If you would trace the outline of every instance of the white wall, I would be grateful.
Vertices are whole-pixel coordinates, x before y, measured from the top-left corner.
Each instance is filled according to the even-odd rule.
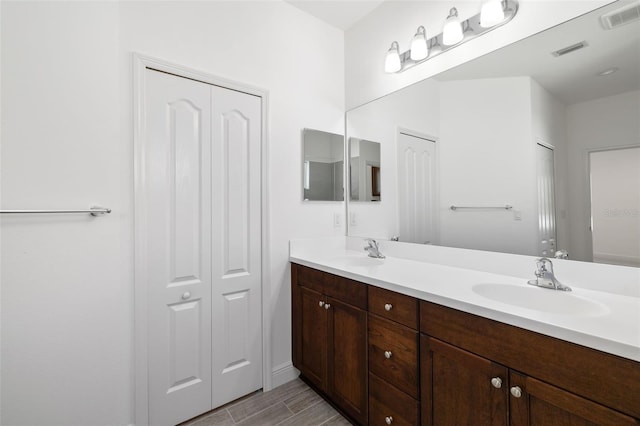
[[[285,368],[290,361],[290,303],[287,242],[292,237],[342,235],[345,229],[333,227],[333,212],[343,213],[342,203],[303,204],[301,200],[301,128],[308,127],[342,134],[344,105],[343,34],[283,2],[20,2],[2,1],[2,208],[84,208],[98,202],[113,209],[111,216],[93,219],[83,216],[2,217],[2,295],[2,424],[122,425],[134,422],[133,319],[133,205],[132,52],[138,52],[268,90],[269,96],[270,231],[270,265],[273,365],[265,368]]]
[[[535,254],[537,225],[534,146],[532,142],[531,107],[531,80],[528,76],[512,78],[487,79],[445,82],[440,84],[440,131],[439,152],[441,207],[441,244],[447,246],[525,254]],[[450,210],[448,206],[503,206],[507,204],[512,205],[514,210],[520,212],[522,220],[515,220],[515,212],[504,210]]]
[[[426,26],[428,38],[442,32],[442,25],[452,5],[457,8],[462,19],[470,17],[479,12],[480,2],[476,1],[422,1],[401,0],[385,2],[368,16],[345,33],[346,83],[346,104],[349,109],[412,84],[534,34],[612,2],[612,0],[573,0],[563,1],[541,0],[520,0],[519,12],[510,23],[425,62],[400,74],[385,74],[383,68],[385,54],[394,40],[399,42],[401,51],[408,50],[411,39],[420,25]]]
[[[570,242],[569,253],[574,260],[592,261],[592,242],[589,230],[590,210],[588,203],[589,182],[587,168],[589,151],[635,145],[639,145],[640,125],[638,119],[640,115],[640,90],[625,93],[567,106],[568,166],[568,186],[573,189],[569,192]]]

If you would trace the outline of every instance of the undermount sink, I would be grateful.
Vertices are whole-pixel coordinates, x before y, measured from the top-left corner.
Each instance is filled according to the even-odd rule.
[[[536,287],[531,287],[524,284],[521,286],[506,284],[488,283],[477,284],[472,287],[473,292],[481,296],[498,302],[536,311],[565,315],[598,316],[607,314],[609,311],[608,307],[598,302],[570,293]]]

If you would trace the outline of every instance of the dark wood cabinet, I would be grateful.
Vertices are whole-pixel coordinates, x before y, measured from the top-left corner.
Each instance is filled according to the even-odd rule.
[[[296,366],[306,378],[320,389],[327,389],[327,357],[328,335],[327,320],[328,312],[321,304],[323,300],[323,295],[315,291],[302,287],[299,291],[300,314],[297,319],[300,326],[300,344],[299,351],[300,355],[298,360]]]
[[[508,422],[507,411],[508,369],[491,361],[422,334],[421,339],[422,425],[477,425],[506,426]]]
[[[458,425],[535,426],[640,425],[640,363],[507,324],[348,279],[292,263],[292,305],[293,361],[304,377],[357,424],[386,425]]]
[[[292,269],[292,298],[293,358],[294,366],[299,369],[303,376],[354,421],[363,425],[367,423],[368,404],[367,357],[367,338],[366,285],[299,265],[293,264]]]
[[[534,426],[538,425],[551,426],[561,426],[565,425],[578,426],[589,426],[593,425],[612,426],[637,425],[639,423],[634,419],[621,413],[572,393],[517,372],[510,371],[510,425],[515,426]],[[635,398],[640,398],[637,394]]]
[[[369,424],[418,425],[420,416],[419,407],[420,390],[419,363],[418,302],[415,298],[373,286],[369,286],[369,319],[368,336],[369,358]]]
[[[366,338],[367,326],[367,312],[361,309],[329,297],[328,302],[330,306],[328,320],[329,329],[328,338],[328,393],[340,407],[354,419],[362,424],[367,424],[367,342]]]
[[[509,325],[428,302],[422,300],[420,308],[422,334],[421,341],[422,425],[471,424],[509,424],[513,426],[582,425],[617,425],[640,424],[637,418],[640,412],[640,363],[601,352]],[[495,378],[500,379],[500,388],[496,387]]]

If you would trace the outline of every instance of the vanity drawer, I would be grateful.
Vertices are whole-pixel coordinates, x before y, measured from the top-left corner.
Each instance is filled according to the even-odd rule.
[[[321,271],[304,266],[296,264],[292,264],[295,269],[295,280],[298,285],[309,288],[318,292],[322,293],[324,286],[324,279],[327,274]]]
[[[353,280],[326,273],[325,280],[324,294],[328,296],[339,300],[343,302],[365,310],[367,309],[367,285]]]
[[[412,297],[377,287],[369,286],[369,311],[383,317],[400,323],[417,330],[419,322],[419,305],[418,300]]]
[[[368,345],[369,361],[369,371],[382,378],[391,384],[414,398],[418,398],[419,392],[418,341],[418,333],[404,326],[376,316],[369,313],[369,341]]]
[[[385,426],[389,424],[413,426],[419,424],[419,404],[417,400],[398,390],[373,374],[369,372],[369,425],[377,426],[375,425]]]

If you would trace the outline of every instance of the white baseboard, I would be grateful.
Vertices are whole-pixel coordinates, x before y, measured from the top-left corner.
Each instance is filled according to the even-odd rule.
[[[293,363],[289,361],[279,365],[273,368],[272,373],[272,388],[275,388],[297,378],[300,373],[292,364]]]

